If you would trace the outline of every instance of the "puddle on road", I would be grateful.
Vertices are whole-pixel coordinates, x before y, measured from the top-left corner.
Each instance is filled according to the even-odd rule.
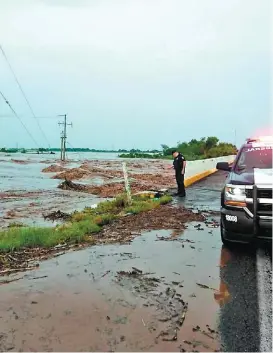
[[[81,251],[71,252],[56,259],[43,262],[39,270],[17,275],[24,278],[19,281],[1,286],[0,327],[2,342],[1,350],[43,350],[66,351],[70,350],[162,351],[192,350],[203,351],[211,351],[218,348],[218,342],[212,330],[216,330],[215,317],[219,306],[214,297],[214,289],[219,288],[219,257],[221,246],[219,236],[219,229],[209,229],[203,224],[204,231],[200,230],[197,224],[192,223],[178,239],[169,241],[159,240],[172,235],[172,231],[152,231],[136,238],[131,244],[95,246]],[[133,266],[144,273],[149,273],[148,277],[160,280],[154,288],[142,286],[142,282],[130,277],[121,276],[121,281],[117,276],[118,271],[132,271]],[[160,333],[167,331],[181,316],[187,302],[188,307],[182,327],[177,332],[177,339],[171,342],[162,340]],[[205,289],[197,285],[197,282],[210,288]],[[173,319],[168,320],[169,313]]]

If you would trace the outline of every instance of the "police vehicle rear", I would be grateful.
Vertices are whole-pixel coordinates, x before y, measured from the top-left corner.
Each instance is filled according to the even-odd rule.
[[[225,185],[221,193],[221,234],[222,242],[227,245],[234,243],[249,243],[261,239],[272,242],[272,176],[272,158],[273,136],[268,137],[263,137],[247,139],[246,143],[240,149],[232,166],[225,162],[218,163],[216,167],[219,170],[223,170],[229,172]]]

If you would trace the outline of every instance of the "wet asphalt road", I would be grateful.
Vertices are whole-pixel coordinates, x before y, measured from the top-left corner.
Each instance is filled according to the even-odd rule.
[[[158,236],[168,237],[172,231],[152,231],[136,238],[131,244],[96,246],[80,251],[69,253],[58,258],[42,262],[39,270],[17,275],[23,279],[0,287],[1,294],[0,309],[0,350],[19,351],[198,351],[271,351],[272,344],[271,329],[272,318],[271,297],[272,258],[271,249],[255,249],[244,246],[231,251],[221,245],[219,228],[211,228],[205,224],[199,229],[192,223],[176,241],[158,241]],[[150,298],[148,293],[136,293],[135,284],[130,279],[117,283],[116,272],[132,270],[132,265],[161,279],[159,291],[164,291],[169,287],[188,303],[188,310],[185,321],[174,342],[155,342],[154,336],[163,329],[165,324],[157,320],[158,314],[162,320],[162,314],[152,306],[159,294],[155,292]],[[188,207],[204,211],[217,221],[219,216],[220,191],[226,175],[218,173],[187,189],[187,198],[183,200],[179,199],[175,201]],[[203,333],[208,327],[219,335]],[[201,332],[192,331],[197,325],[201,327]],[[197,283],[208,286],[203,289]]]
[[[272,351],[272,247],[262,245],[257,248],[243,245],[235,248],[231,251],[223,246],[221,251],[220,272],[220,291],[218,298],[220,306],[219,321],[219,328],[222,350],[227,351],[241,351],[245,352],[256,351]],[[186,207],[192,207],[204,210],[219,210],[220,192],[225,177],[225,173],[217,173],[189,189],[187,199],[184,203]]]

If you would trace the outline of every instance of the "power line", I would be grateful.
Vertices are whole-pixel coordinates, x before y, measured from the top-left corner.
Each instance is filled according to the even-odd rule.
[[[1,95],[5,102],[9,107],[15,116],[20,122],[24,128],[25,130],[28,134],[37,147],[39,148],[39,146],[35,139],[34,138],[25,125],[20,118],[16,112],[12,107],[10,103],[1,91],[0,90],[0,95]]]
[[[33,116],[36,120],[39,128],[47,143],[50,149],[50,144],[43,130],[40,125],[39,121],[36,116],[25,93],[14,71],[8,59],[2,46],[3,45],[0,45],[0,49],[4,58],[6,61],[8,65],[21,92],[31,112]]]
[[[36,119],[56,119],[59,117],[57,116],[36,116]],[[3,114],[0,114],[0,118],[16,118],[11,114],[9,115],[5,114],[1,115]],[[34,119],[34,117],[20,116],[21,119]]]

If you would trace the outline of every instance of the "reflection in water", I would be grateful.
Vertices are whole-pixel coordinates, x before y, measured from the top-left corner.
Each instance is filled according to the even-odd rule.
[[[224,304],[226,304],[230,299],[230,294],[227,287],[226,282],[225,284],[221,278],[220,277],[220,282],[219,291],[214,293],[214,298],[221,308]],[[227,264],[231,257],[228,249],[223,247],[221,251],[220,265],[220,269],[228,265]]]
[[[239,250],[230,251],[226,248],[222,246],[220,264],[220,282],[219,291],[214,296],[215,300],[219,303],[220,308],[219,321],[219,330],[221,341],[223,351],[259,351],[259,336],[258,303],[258,297],[256,267],[256,257],[255,252]]]
[[[224,282],[220,281],[220,285],[219,292],[214,293],[214,297],[216,301],[217,301],[220,307],[221,307],[229,301],[230,297],[230,292],[229,294],[227,286]]]

